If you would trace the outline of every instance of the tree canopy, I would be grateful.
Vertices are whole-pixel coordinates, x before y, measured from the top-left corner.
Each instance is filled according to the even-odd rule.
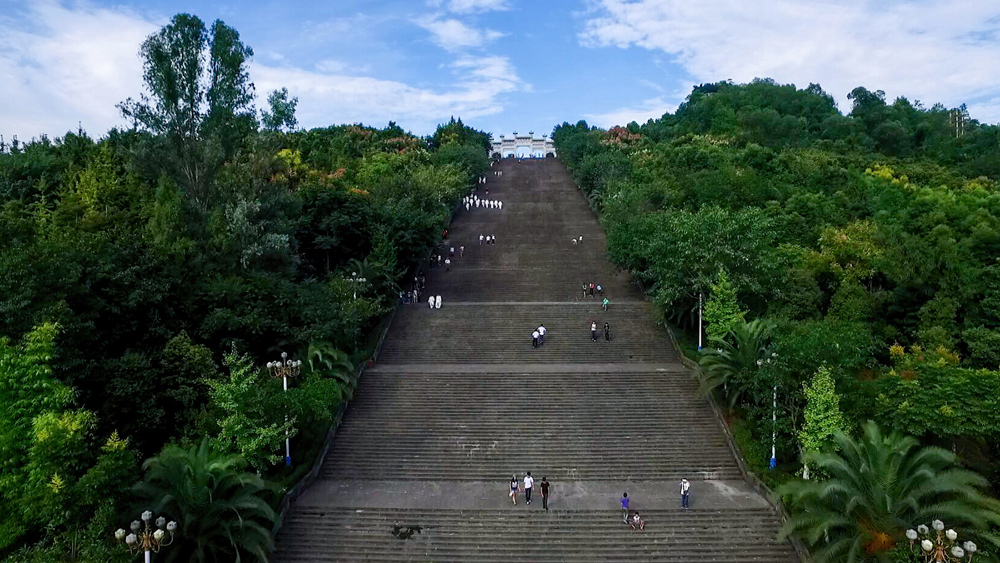
[[[284,88],[272,93],[260,124],[248,65],[254,51],[222,20],[207,26],[196,16],[180,13],[141,45],[145,92],[119,105],[133,127],[94,138],[82,130],[0,150],[0,319],[0,559],[15,561],[54,561],[84,555],[93,561],[118,561],[128,552],[113,544],[113,529],[127,526],[143,459],[155,459],[145,492],[160,491],[159,506],[194,535],[181,560],[220,541],[210,529],[237,516],[204,512],[197,498],[165,500],[183,472],[212,479],[234,505],[256,504],[247,514],[260,525],[234,548],[214,546],[222,558],[259,556],[270,542],[270,511],[281,497],[244,474],[246,463],[267,480],[287,487],[302,475],[280,463],[287,429],[302,465],[316,455],[336,414],[354,389],[354,366],[367,359],[400,287],[439,239],[454,207],[488,168],[489,136],[454,119],[429,138],[416,137],[393,123],[381,128],[354,123],[297,131],[295,97]],[[282,352],[309,365],[285,393],[263,366]],[[367,283],[352,287],[350,272],[362,271]]]

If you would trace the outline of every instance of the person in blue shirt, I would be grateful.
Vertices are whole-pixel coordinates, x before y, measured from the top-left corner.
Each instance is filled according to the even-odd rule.
[[[620,502],[621,504],[621,508],[623,512],[623,523],[629,524],[628,518],[629,510],[629,500],[627,492],[624,492]]]

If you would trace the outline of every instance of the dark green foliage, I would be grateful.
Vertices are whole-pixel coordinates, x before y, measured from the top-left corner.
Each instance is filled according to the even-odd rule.
[[[770,350],[770,334],[774,327],[771,323],[759,320],[748,323],[742,321],[735,324],[732,330],[722,336],[712,336],[699,361],[706,376],[705,386],[707,390],[720,389],[732,406],[744,400],[755,400],[760,403],[760,397],[749,398],[744,395],[750,390],[750,382],[759,378],[758,374],[765,364],[771,364],[774,359]]]
[[[268,103],[270,107],[270,111],[262,111],[262,124],[266,129],[274,131],[291,131],[295,129],[297,125],[297,120],[295,116],[295,112],[298,101],[295,97],[289,99],[287,87],[281,89],[272,91],[268,96]]]
[[[165,561],[204,563],[218,561],[267,561],[271,544],[270,530],[276,515],[263,496],[269,485],[258,475],[245,472],[242,458],[214,450],[205,439],[200,445],[186,448],[174,445],[167,446],[159,455],[142,464],[146,474],[144,480],[136,486],[136,493],[155,514],[177,522],[178,530],[174,543],[159,556]]]
[[[996,441],[1000,436],[1000,376],[998,371],[964,369],[936,362],[929,362],[919,365],[903,366],[877,382],[879,416],[891,421],[894,427],[904,429],[917,436],[926,435],[954,438],[962,436]]]
[[[776,323],[766,343],[738,329],[723,341],[710,338],[702,359],[709,386],[729,403],[742,448],[758,459],[776,433],[778,473],[798,471],[799,435],[805,420],[803,386],[823,365],[831,370],[848,434],[860,431],[860,421],[874,418],[885,426],[913,432],[934,443],[947,443],[978,467],[996,466],[997,412],[995,382],[1000,362],[1000,127],[968,121],[962,135],[957,135],[952,121],[965,115],[963,106],[950,111],[939,104],[927,109],[902,97],[888,104],[884,92],[858,88],[852,92],[850,115],[839,114],[832,97],[815,84],[801,90],[760,78],[749,84],[713,83],[698,85],[676,112],[640,125],[599,130],[584,122],[560,124],[552,134],[559,153],[603,219],[611,258],[638,279],[671,321],[694,332],[699,294],[707,292],[717,272],[725,269],[747,318]],[[920,360],[890,360],[890,355],[915,346]],[[774,392],[778,403],[776,423],[771,421]]]
[[[369,337],[396,302],[396,290],[439,237],[457,203],[488,167],[489,136],[453,120],[428,139],[415,137],[393,123],[381,129],[356,124],[293,132],[295,99],[280,89],[272,98],[265,129],[258,131],[248,64],[253,51],[221,20],[208,26],[195,16],[180,13],[141,46],[146,94],[120,106],[136,129],[111,131],[97,142],[81,132],[0,150],[0,412],[0,558],[17,553],[18,560],[60,559],[67,553],[107,562],[122,552],[108,543],[139,472],[136,460],[156,454],[169,440],[188,445],[208,438],[226,454],[241,453],[270,479],[290,481],[295,473],[267,462],[283,449],[286,412],[298,461],[309,463],[354,384],[353,361],[367,357]],[[262,368],[284,352],[313,364],[284,391]],[[369,281],[362,287],[351,287],[351,269],[361,270]],[[320,353],[307,353],[310,343],[324,343]],[[274,504],[279,494],[262,497]]]
[[[955,455],[941,448],[919,447],[916,439],[898,432],[884,435],[875,423],[869,421],[864,427],[864,434],[856,440],[841,432],[835,435],[838,453],[808,454],[806,460],[829,476],[825,479],[789,482],[779,490],[797,512],[782,530],[782,535],[797,534],[810,546],[813,559],[818,562],[834,562],[891,561],[890,554],[896,545],[906,541],[903,535],[905,530],[941,518],[966,538],[971,533],[995,546],[1000,546],[1000,539],[990,534],[990,527],[1000,525],[1000,503],[983,494],[987,481],[978,474],[961,468]]]
[[[724,338],[726,334],[736,329],[738,325],[745,322],[744,314],[737,301],[737,295],[724,269],[723,270],[718,273],[715,281],[711,286],[711,291],[707,301],[704,306],[704,321],[706,325],[705,331],[708,336]]]

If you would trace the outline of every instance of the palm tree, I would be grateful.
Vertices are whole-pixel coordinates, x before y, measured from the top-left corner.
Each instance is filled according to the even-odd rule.
[[[699,362],[706,377],[702,387],[706,393],[722,386],[731,406],[737,403],[745,390],[744,380],[757,371],[764,362],[770,362],[771,354],[769,346],[770,333],[773,327],[771,322],[758,319],[748,323],[739,323],[723,338],[715,337],[709,338],[709,344],[703,352]]]
[[[179,523],[176,542],[161,555],[169,561],[198,562],[239,561],[248,556],[257,561],[267,561],[272,539],[270,528],[276,517],[275,512],[260,495],[269,488],[259,476],[243,472],[244,463],[240,457],[219,452],[210,447],[207,438],[198,445],[187,449],[174,445],[167,446],[159,456],[149,459],[143,465],[146,479],[136,485],[135,490],[149,505],[151,510]]]
[[[982,476],[959,467],[955,454],[937,447],[920,447],[916,439],[895,431],[886,437],[874,422],[868,421],[861,440],[855,440],[840,431],[835,436],[840,451],[836,453],[813,453],[805,455],[806,461],[817,466],[831,477],[823,480],[798,480],[784,484],[777,492],[787,497],[794,514],[780,532],[783,539],[795,533],[811,546],[815,563],[840,562],[884,561],[908,528],[936,519],[941,519],[993,545],[1000,546],[1000,539],[986,531],[990,526],[1000,524],[1000,503],[982,493],[988,483]]]
[[[336,348],[329,342],[311,342],[306,353],[308,367],[310,372],[317,372],[324,377],[332,377],[343,383],[348,392],[349,399],[356,384],[355,375],[355,365],[351,362],[348,354]]]

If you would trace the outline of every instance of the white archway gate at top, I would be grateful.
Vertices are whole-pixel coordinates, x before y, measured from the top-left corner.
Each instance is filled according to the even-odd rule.
[[[556,151],[551,139],[546,134],[537,139],[532,131],[527,135],[520,135],[515,131],[513,137],[508,137],[504,135],[500,135],[498,140],[493,141],[491,155],[505,157],[513,156],[524,157],[539,157],[556,156]]]

